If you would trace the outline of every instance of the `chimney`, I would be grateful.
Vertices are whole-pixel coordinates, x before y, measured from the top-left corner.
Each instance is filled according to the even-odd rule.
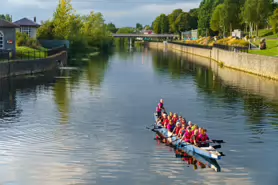
[[[36,24],[36,17],[34,17],[34,21]]]

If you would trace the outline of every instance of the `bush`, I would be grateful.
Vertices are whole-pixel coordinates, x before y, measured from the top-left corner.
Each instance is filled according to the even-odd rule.
[[[27,34],[18,32],[16,34],[16,45],[19,46],[25,46],[35,49],[39,49],[41,46],[39,42],[35,39],[29,37]]]
[[[221,39],[217,41],[216,40],[216,44],[226,45],[233,46],[245,47],[249,45],[249,42],[248,41],[236,39],[236,38],[229,37],[227,38]]]

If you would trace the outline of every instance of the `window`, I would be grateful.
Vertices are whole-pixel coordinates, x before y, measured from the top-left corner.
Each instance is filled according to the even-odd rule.
[[[0,33],[0,49],[4,49],[4,34],[1,30]]]
[[[31,28],[29,27],[21,27],[20,30],[21,33],[26,33],[29,37],[31,33]]]

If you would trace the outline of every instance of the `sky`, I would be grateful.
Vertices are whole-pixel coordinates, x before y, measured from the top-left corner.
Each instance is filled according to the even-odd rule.
[[[78,13],[83,14],[87,14],[92,11],[102,13],[106,22],[113,22],[117,27],[121,27],[128,26],[135,27],[136,23],[140,23],[144,25],[150,25],[157,16],[162,13],[169,14],[175,9],[180,8],[185,11],[189,11],[190,9],[199,7],[200,1],[202,0],[72,0],[72,6]],[[25,17],[31,19],[36,16],[38,22],[51,18],[58,4],[59,0],[0,0],[1,8],[0,14],[11,14],[13,18],[13,21],[15,21]]]

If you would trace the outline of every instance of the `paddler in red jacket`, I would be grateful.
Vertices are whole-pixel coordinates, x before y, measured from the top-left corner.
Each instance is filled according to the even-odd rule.
[[[191,136],[190,141],[190,143],[196,145],[194,146],[199,146],[199,139],[198,134],[198,130],[194,130],[194,132]]]
[[[173,131],[176,136],[178,136],[179,133],[181,129],[181,124],[182,123],[178,122],[177,121],[176,126]]]
[[[190,143],[190,139],[192,134],[191,128],[189,127],[188,126],[187,130],[181,139],[182,140],[183,140],[188,143]]]
[[[164,102],[164,100],[162,99],[160,99],[160,101],[157,106],[156,109],[156,111],[157,117],[161,117],[162,115],[162,109],[165,113]]]
[[[198,137],[202,147],[208,147],[209,145],[208,141],[209,142],[210,141],[208,135],[207,134],[207,130],[205,129],[203,129],[201,134],[199,134],[199,137]]]
[[[176,124],[179,118],[178,117],[177,113],[174,113],[172,120],[173,120],[174,124]]]
[[[186,130],[186,125],[182,124],[181,127],[180,131],[179,129],[178,137],[180,138],[185,134]]]

